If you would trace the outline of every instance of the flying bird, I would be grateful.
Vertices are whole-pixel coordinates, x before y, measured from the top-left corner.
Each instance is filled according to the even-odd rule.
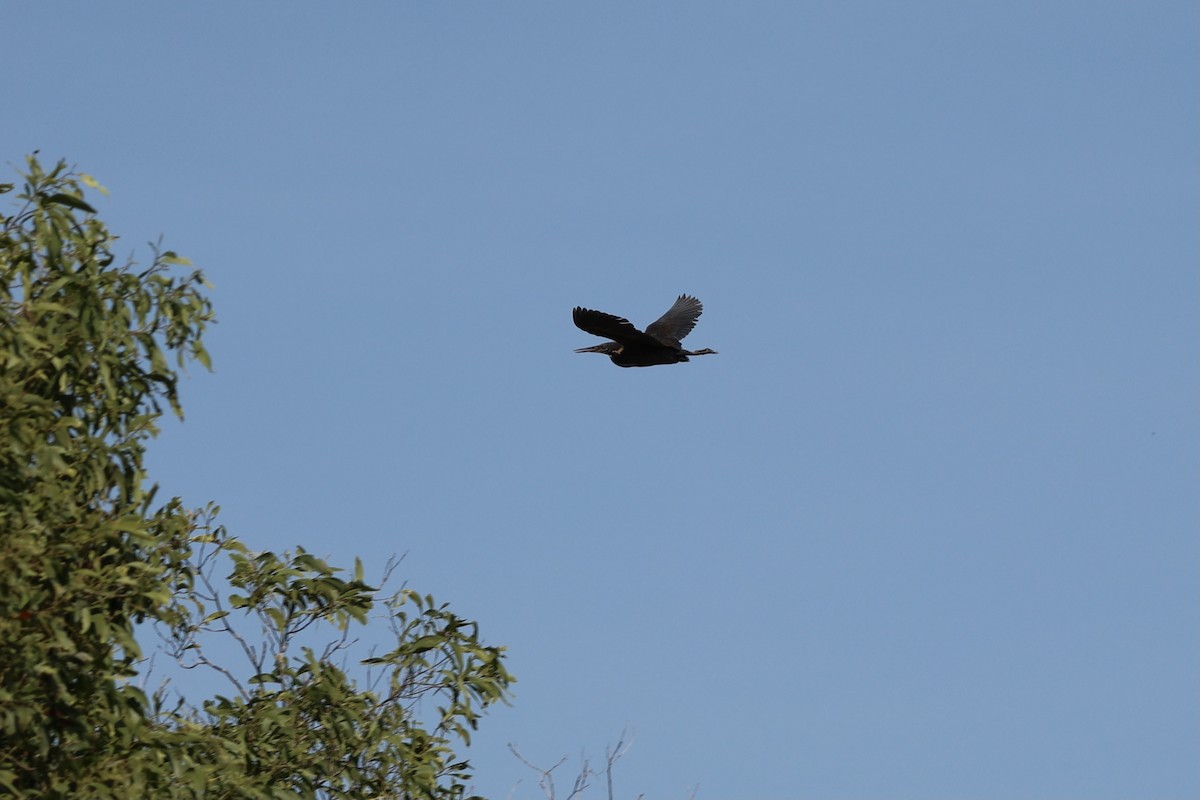
[[[702,303],[696,298],[685,294],[680,296],[668,311],[646,328],[645,332],[640,331],[626,319],[602,312],[578,307],[573,310],[574,324],[583,331],[612,340],[598,345],[577,349],[575,353],[597,353],[608,355],[614,364],[621,367],[641,367],[690,361],[688,357],[717,353],[709,348],[691,352],[682,348],[681,342],[693,329],[703,310]]]

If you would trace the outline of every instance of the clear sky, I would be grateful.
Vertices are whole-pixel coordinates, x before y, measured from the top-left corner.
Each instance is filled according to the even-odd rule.
[[[596,759],[627,725],[638,739],[616,772],[618,796],[725,798],[1197,798],[1200,790],[1200,7],[1194,2],[607,2],[146,4],[12,2],[5,7],[3,161],[67,158],[112,190],[97,204],[133,253],[159,237],[208,272],[221,321],[209,339],[216,373],[194,369],[184,388],[187,423],[167,425],[151,456],[162,489],[195,505],[217,500],[231,529],[261,550],[302,545],[343,565],[404,552],[403,579],[480,622],[487,641],[509,646],[517,699],[485,720],[472,752],[484,794],[540,798],[533,776],[504,750],[508,741],[542,764],[585,750]],[[720,351],[687,364],[630,370],[571,350],[597,342],[570,324],[575,304],[650,323],[683,291],[702,298],[706,311],[686,344]]]

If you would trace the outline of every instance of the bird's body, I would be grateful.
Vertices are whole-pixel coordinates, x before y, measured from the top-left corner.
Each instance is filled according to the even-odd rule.
[[[710,349],[689,351],[682,348],[681,341],[691,332],[703,310],[699,299],[682,294],[669,310],[642,333],[625,318],[576,306],[572,314],[575,325],[586,332],[612,340],[599,345],[578,349],[576,353],[593,352],[608,355],[614,364],[621,367],[638,367],[687,362],[691,356],[717,353]]]

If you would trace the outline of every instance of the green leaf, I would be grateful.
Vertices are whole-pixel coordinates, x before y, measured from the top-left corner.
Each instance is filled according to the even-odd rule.
[[[211,372],[212,370],[211,358],[207,350],[200,346],[198,346],[194,349],[193,354],[197,361],[207,370]]]
[[[84,184],[99,191],[108,197],[110,191],[102,185],[92,176],[86,173],[80,173],[80,178]]]
[[[191,266],[192,262],[186,258],[182,257],[171,251],[165,251],[159,255],[159,261],[163,264],[185,266]]]
[[[96,213],[95,209],[90,205],[80,198],[64,193],[56,193],[43,197],[44,202],[48,204],[56,204],[85,211],[89,213]]]
[[[412,653],[422,653],[433,649],[442,644],[444,640],[442,636],[434,635],[428,635],[419,638],[412,642],[408,649]]]

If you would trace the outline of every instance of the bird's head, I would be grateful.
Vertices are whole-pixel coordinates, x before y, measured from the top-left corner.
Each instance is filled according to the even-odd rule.
[[[622,345],[616,342],[607,342],[594,346],[577,349],[573,352],[580,353],[597,353],[610,356],[621,353],[623,348]]]

